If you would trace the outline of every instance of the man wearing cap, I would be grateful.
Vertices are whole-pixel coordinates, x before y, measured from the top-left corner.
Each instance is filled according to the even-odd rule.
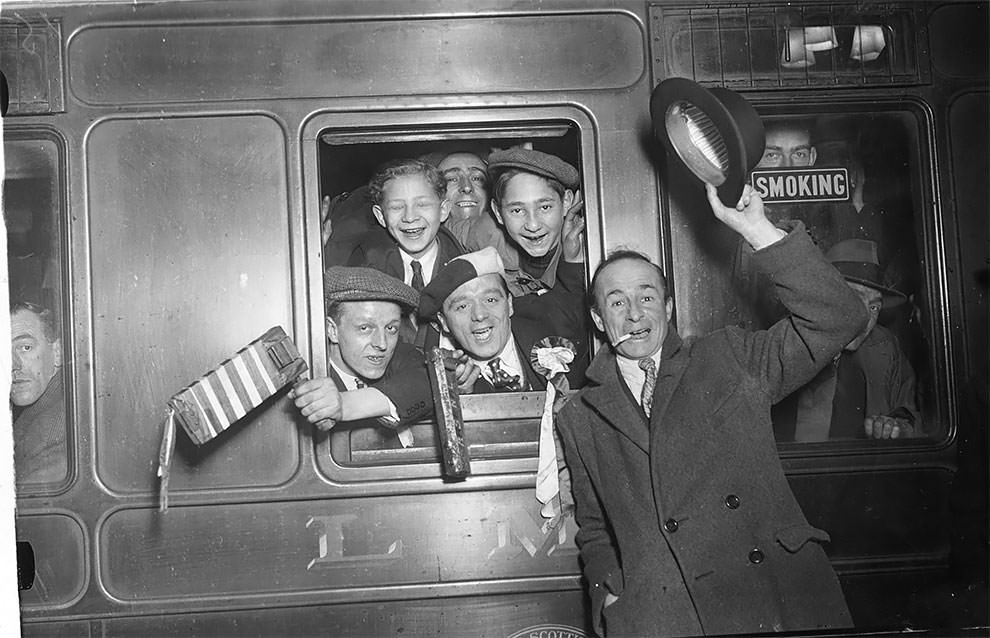
[[[506,281],[514,302],[515,318],[522,320],[541,322],[547,332],[570,339],[578,350],[573,366],[579,371],[586,367],[589,356],[589,327],[584,306],[585,284],[582,205],[579,174],[573,166],[554,155],[520,147],[492,152],[487,161],[492,185],[492,211],[519,252],[519,268],[506,270]]]
[[[776,407],[774,414],[778,439],[811,442],[845,438],[895,439],[923,436],[921,417],[915,403],[915,374],[892,332],[876,323],[881,309],[895,307],[907,300],[903,294],[882,284],[876,244],[870,240],[852,239],[837,243],[826,255],[869,311],[869,321],[862,331],[810,382]],[[782,424],[794,423],[793,436],[781,430]],[[791,409],[796,413],[791,420],[786,417]]]
[[[734,209],[721,204],[715,187],[707,184],[708,202],[716,217],[748,241],[758,264],[770,274],[792,315],[765,331],[749,332],[733,327],[683,341],[669,325],[673,307],[662,271],[645,256],[629,251],[616,252],[599,266],[592,281],[594,321],[611,346],[600,351],[587,371],[588,385],[564,405],[556,419],[572,481],[580,552],[591,601],[591,616],[596,632],[608,636],[668,636],[742,634],[850,626],[851,621],[840,586],[821,544],[829,534],[809,525],[792,493],[780,463],[770,421],[770,406],[816,374],[867,322],[863,306],[797,222],[788,233],[773,226],[765,215],[761,199],[747,186]]]
[[[504,268],[495,248],[489,247],[479,251],[460,256],[450,261],[423,291],[420,299],[419,314],[425,320],[436,320],[446,335],[470,358],[480,373],[470,392],[477,393],[506,392],[546,389],[546,379],[536,372],[530,363],[531,349],[536,342],[550,334],[541,323],[514,316],[513,310],[515,302],[506,285]]]
[[[307,420],[322,430],[329,430],[337,422],[375,418],[382,425],[394,429],[423,417],[432,410],[433,401],[423,355],[415,346],[397,340],[403,315],[418,306],[419,296],[413,289],[398,280],[372,268],[335,266],[327,269],[324,278],[327,335],[329,342],[329,377],[302,381],[293,388],[295,403]],[[403,428],[398,431],[403,445],[412,444],[407,431]]]

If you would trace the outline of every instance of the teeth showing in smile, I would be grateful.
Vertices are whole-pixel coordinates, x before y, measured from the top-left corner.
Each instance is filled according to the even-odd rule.
[[[493,332],[493,328],[490,327],[471,331],[474,336],[475,340],[480,342],[488,340]]]

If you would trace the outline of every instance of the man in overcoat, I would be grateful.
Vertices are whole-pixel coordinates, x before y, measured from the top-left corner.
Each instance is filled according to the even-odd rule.
[[[812,243],[799,222],[786,232],[768,222],[760,198],[747,186],[736,208],[722,206],[713,187],[706,187],[713,213],[754,247],[757,264],[769,274],[791,315],[764,331],[748,332],[732,327],[695,339],[682,340],[668,325],[673,305],[662,271],[644,256],[625,250],[603,261],[593,278],[593,320],[612,346],[599,352],[587,373],[589,384],[562,408],[558,421],[576,504],[577,537],[592,605],[594,630],[606,636],[676,636],[766,632],[852,625],[840,586],[821,545],[830,536],[808,524],[788,485],[778,457],[770,420],[770,405],[810,379],[861,330],[867,319],[864,306]]]

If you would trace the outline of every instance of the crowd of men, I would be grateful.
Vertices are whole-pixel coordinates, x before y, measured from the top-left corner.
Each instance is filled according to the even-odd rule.
[[[876,323],[880,310],[905,300],[882,280],[875,238],[848,230],[851,226],[772,215],[748,186],[736,207],[723,206],[709,186],[710,211],[739,237],[746,281],[759,281],[752,294],[767,295],[778,316],[760,329],[726,328],[697,339],[682,339],[672,327],[671,287],[662,269],[642,253],[614,250],[591,274],[586,270],[581,172],[558,156],[517,146],[485,156],[462,150],[441,157],[396,159],[381,165],[361,191],[324,201],[323,238],[328,259],[324,279],[329,377],[300,380],[289,394],[303,417],[322,431],[345,421],[389,429],[405,447],[414,443],[408,426],[434,410],[424,351],[440,346],[461,393],[540,391],[548,386],[531,355],[534,344],[550,336],[571,343],[574,355],[566,374],[572,394],[556,419],[569,471],[594,627],[602,635],[683,635],[845,627],[851,622],[839,585],[821,546],[829,535],[807,523],[788,486],[777,456],[775,436],[801,442],[846,438],[897,438],[923,435],[911,367],[892,334]],[[14,423],[18,481],[58,481],[66,476],[66,437],[61,344],[49,310],[20,302],[11,307]],[[812,165],[819,153],[801,127],[769,127],[762,167]],[[773,404],[792,405],[786,429],[770,424]],[[591,359],[592,326],[608,344]]]

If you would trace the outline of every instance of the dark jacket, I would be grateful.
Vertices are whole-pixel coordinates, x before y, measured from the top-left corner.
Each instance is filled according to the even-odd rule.
[[[780,463],[769,418],[771,404],[808,380],[866,325],[865,307],[798,225],[786,238],[756,253],[756,259],[776,280],[779,294],[793,314],[766,331],[750,332],[730,327],[695,340],[684,341],[672,330],[665,339],[649,424],[629,394],[611,350],[603,350],[588,369],[589,385],[564,406],[557,420],[572,477],[580,548],[590,592],[594,627],[601,634],[603,617],[607,636],[666,636],[743,633],[849,626],[851,622],[839,583],[820,544],[830,539],[826,532],[809,525],[790,490]],[[620,597],[602,612],[606,588]]]
[[[401,425],[407,425],[425,417],[433,412],[433,399],[424,356],[420,350],[409,344],[398,342],[392,358],[387,367],[385,374],[377,380],[365,380],[368,385],[381,391],[395,405],[401,422],[386,427],[397,427]],[[331,378],[339,390],[343,391],[345,387],[340,377],[331,365],[329,372]],[[380,425],[386,425],[373,419]]]

